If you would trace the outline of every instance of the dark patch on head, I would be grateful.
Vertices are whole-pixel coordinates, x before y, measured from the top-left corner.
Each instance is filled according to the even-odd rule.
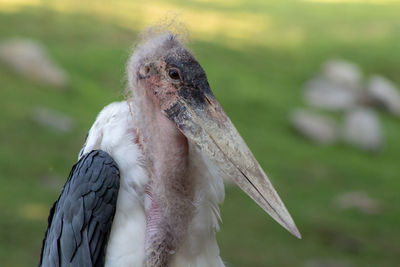
[[[178,95],[184,99],[190,105],[194,105],[202,107],[206,104],[206,96],[209,98],[214,98],[209,86],[206,74],[202,67],[190,52],[180,46],[179,48],[173,49],[165,58],[165,60],[167,67],[172,67],[177,68],[180,70],[182,77],[182,83],[178,90]]]

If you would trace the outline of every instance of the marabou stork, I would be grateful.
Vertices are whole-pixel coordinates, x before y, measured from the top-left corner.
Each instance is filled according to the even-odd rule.
[[[183,45],[179,35],[168,32],[149,37],[138,44],[127,65],[128,87],[134,96],[126,101],[108,105],[101,111],[91,129],[79,156],[79,161],[73,167],[60,196],[51,209],[39,266],[225,266],[220,257],[215,232],[218,228],[219,210],[218,206],[224,199],[223,175],[229,177],[264,210],[292,234],[300,238],[300,234],[287,210],[264,172],[211,91],[204,71],[196,59]]]

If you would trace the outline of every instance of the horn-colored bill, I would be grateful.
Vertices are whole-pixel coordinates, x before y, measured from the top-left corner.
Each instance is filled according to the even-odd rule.
[[[275,220],[296,237],[301,238],[301,235],[285,206],[266,175],[246,144],[215,98],[206,98],[207,102],[205,109],[203,105],[203,107],[192,106],[183,99],[179,99],[177,104],[179,109],[178,116],[167,116],[174,121],[182,132],[192,143],[196,144],[205,155],[228,176],[248,195]]]

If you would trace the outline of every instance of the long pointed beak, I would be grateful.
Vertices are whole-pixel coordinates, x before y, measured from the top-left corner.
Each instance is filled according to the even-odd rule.
[[[268,178],[244,141],[209,89],[202,95],[203,99],[201,104],[195,101],[191,101],[182,96],[172,108],[164,111],[166,115],[170,120],[174,121],[183,134],[193,143],[197,145],[206,156],[227,175],[268,214],[286,229],[296,237],[301,238],[301,235],[285,206]]]

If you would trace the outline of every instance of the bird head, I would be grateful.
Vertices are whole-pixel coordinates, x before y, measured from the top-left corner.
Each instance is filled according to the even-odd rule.
[[[267,213],[292,234],[300,238],[300,233],[283,203],[263,170],[211,91],[205,72],[194,56],[185,48],[177,35],[170,33],[165,33],[147,39],[138,45],[128,64],[128,72],[129,82],[135,94],[139,96],[145,94],[166,118],[172,121],[185,137],[194,145],[223,173],[228,176]]]

